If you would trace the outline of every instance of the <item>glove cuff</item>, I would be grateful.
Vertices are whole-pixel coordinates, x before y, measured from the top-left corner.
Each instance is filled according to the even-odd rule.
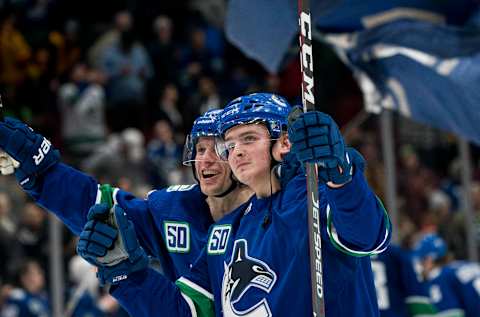
[[[115,285],[128,278],[131,273],[142,270],[148,267],[149,263],[149,259],[145,252],[144,252],[142,248],[142,253],[140,257],[136,261],[132,263],[128,259],[114,266],[98,266],[97,276],[99,280],[100,285],[111,284]]]
[[[59,151],[55,149],[51,151],[48,155],[48,161],[43,165],[34,173],[30,175],[26,175],[21,166],[15,170],[15,176],[18,182],[23,189],[28,191],[33,189],[37,185],[38,181],[46,171],[59,162],[60,162],[60,155]]]

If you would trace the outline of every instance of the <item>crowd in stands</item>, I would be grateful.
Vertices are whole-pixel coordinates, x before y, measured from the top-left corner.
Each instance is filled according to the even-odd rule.
[[[190,169],[181,165],[183,143],[195,117],[209,109],[222,107],[228,100],[251,91],[269,91],[281,94],[294,104],[299,103],[300,79],[298,58],[289,58],[281,74],[269,74],[226,41],[222,28],[224,11],[219,14],[204,4],[224,1],[176,1],[183,3],[164,7],[143,0],[152,7],[125,9],[114,5],[109,11],[104,8],[109,1],[95,14],[94,2],[87,1],[88,8],[81,8],[81,1],[40,0],[0,1],[0,90],[6,114],[16,116],[50,139],[61,152],[64,161],[96,177],[100,182],[113,184],[142,197],[151,189],[169,185],[194,182]],[[398,235],[407,245],[417,232],[439,232],[446,240],[457,259],[467,258],[465,216],[462,204],[461,167],[455,136],[395,116],[395,148],[396,152],[399,207]],[[19,290],[38,299],[38,316],[48,316],[48,246],[47,213],[33,203],[20,188],[13,177],[1,176],[0,184],[0,317],[14,316],[3,304],[19,297]],[[329,113],[344,127],[361,107],[362,98],[349,73],[325,48],[320,47],[322,57],[317,59],[320,109]],[[65,273],[68,279],[68,298],[72,316],[83,316],[70,306],[81,300],[89,302],[96,316],[121,316],[116,303],[99,289],[92,269],[75,255],[75,238],[65,229],[64,237]],[[378,116],[370,115],[366,120],[348,129],[346,140],[364,155],[367,162],[367,178],[377,194],[385,200],[386,183]],[[472,145],[474,176],[471,192],[475,217],[476,238],[480,246],[480,148]],[[90,298],[77,298],[74,292],[81,287],[89,290]],[[101,14],[105,17],[100,21],[92,20]]]

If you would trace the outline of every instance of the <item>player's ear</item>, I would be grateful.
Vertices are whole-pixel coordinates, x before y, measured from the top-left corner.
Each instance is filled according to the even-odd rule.
[[[286,154],[290,152],[291,144],[288,138],[288,134],[287,132],[283,132],[280,137],[275,143],[272,150],[272,154],[275,160],[279,162],[281,162],[283,158]]]

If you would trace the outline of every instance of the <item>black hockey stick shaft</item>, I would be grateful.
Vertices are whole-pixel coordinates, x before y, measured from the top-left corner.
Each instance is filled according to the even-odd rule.
[[[313,317],[325,317],[324,291],[322,263],[319,198],[318,189],[318,178],[316,164],[306,163],[307,183],[308,226],[309,238],[310,270],[311,277],[312,301]],[[312,36],[312,31],[310,5],[310,0],[298,0],[299,17],[300,33],[299,37],[300,47],[300,55],[302,79],[302,100],[304,112],[315,110],[314,86]]]

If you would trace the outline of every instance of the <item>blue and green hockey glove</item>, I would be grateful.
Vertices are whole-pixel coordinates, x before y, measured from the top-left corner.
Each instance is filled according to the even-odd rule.
[[[344,184],[348,182],[352,179],[353,171],[353,161],[346,149],[343,138],[337,125],[329,115],[318,111],[310,111],[305,113],[301,113],[294,121],[290,123],[288,129],[290,142],[292,143],[291,152],[295,154],[298,160],[303,163],[317,163],[318,166],[319,180],[324,183],[331,182],[338,185]]]
[[[107,204],[98,204],[91,207],[87,217],[88,220],[81,234],[77,247],[77,253],[89,262],[98,268],[97,276],[102,286],[106,283],[116,284],[123,280],[127,279],[130,273],[144,269],[148,266],[149,260],[147,255],[138,242],[133,223],[127,219],[127,216],[123,209],[115,205],[112,213]]]
[[[34,131],[24,123],[14,118],[6,118],[5,121],[0,122],[0,147],[20,164],[15,170],[15,175],[20,184],[24,189],[28,190],[34,187],[39,176],[59,161],[60,157],[59,151],[55,149],[47,139]]]

